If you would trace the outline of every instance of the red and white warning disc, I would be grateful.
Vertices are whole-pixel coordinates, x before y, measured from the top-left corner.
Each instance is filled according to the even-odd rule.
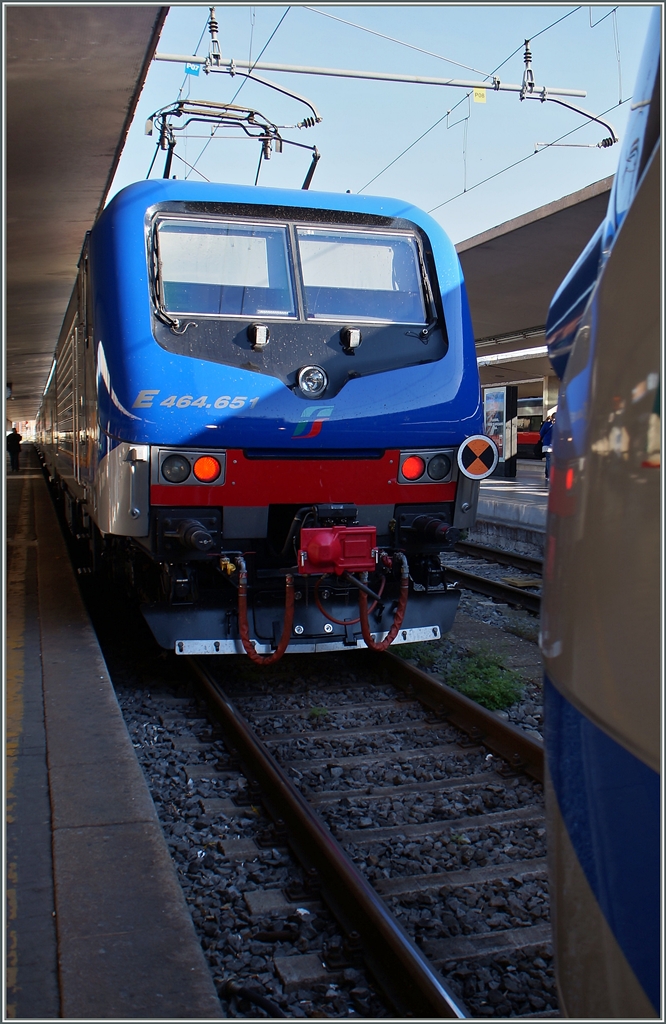
[[[492,439],[484,435],[472,435],[465,440],[458,450],[457,457],[458,466],[463,474],[472,480],[481,480],[491,475],[497,465],[499,456],[497,447]]]

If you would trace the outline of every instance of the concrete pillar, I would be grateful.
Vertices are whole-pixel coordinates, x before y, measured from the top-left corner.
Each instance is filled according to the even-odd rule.
[[[544,419],[550,409],[557,405],[559,388],[560,382],[558,377],[554,375],[543,377],[543,413]]]

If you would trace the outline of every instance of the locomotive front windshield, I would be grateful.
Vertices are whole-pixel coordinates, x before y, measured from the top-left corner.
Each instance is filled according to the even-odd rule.
[[[162,302],[166,312],[238,316],[296,317],[296,311],[288,251],[286,227],[256,225],[233,222],[207,222],[169,220],[161,223],[158,230],[158,245]]]
[[[421,261],[416,238],[410,234],[333,228],[259,224],[235,221],[168,218],[158,222],[156,243],[159,267],[158,282],[161,304],[166,313],[238,317],[301,318],[312,320],[423,324],[427,321]],[[298,266],[303,308],[299,311],[294,283]]]
[[[302,273],[306,318],[311,319],[355,319],[410,323],[424,323],[426,318],[416,241],[410,236],[311,228],[297,228],[297,238]]]

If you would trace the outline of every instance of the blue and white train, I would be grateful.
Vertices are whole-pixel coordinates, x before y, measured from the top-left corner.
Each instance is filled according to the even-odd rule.
[[[608,1019],[660,1018],[661,1011],[661,723],[661,564],[660,380],[663,351],[662,322],[662,180],[660,156],[660,7],[655,8],[633,97],[631,113],[604,222],[559,289],[551,305],[547,329],[552,364],[561,377],[550,488],[541,641],[545,664],[545,725],[549,851],[556,964],[561,1008],[566,1017]]]
[[[284,653],[343,649],[438,638],[452,626],[459,595],[446,585],[438,554],[475,520],[479,481],[494,471],[498,453],[482,432],[482,404],[470,316],[458,257],[441,227],[421,211],[397,200],[162,179],[135,183],[111,200],[87,238],[38,420],[38,443],[49,472],[62,493],[72,531],[90,545],[93,568],[106,561],[124,573],[159,644],[180,654],[246,652],[254,659],[274,659]]]

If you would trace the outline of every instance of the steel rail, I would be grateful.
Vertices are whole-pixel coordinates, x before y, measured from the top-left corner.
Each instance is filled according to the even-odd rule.
[[[528,571],[541,573],[543,569],[543,559],[520,554],[488,546],[481,545],[467,541],[461,541],[455,544],[455,551],[477,558],[483,558],[498,563]]]
[[[189,662],[208,692],[220,717],[223,730],[264,792],[267,807],[274,818],[282,818],[290,832],[289,842],[303,865],[317,868],[323,897],[334,915],[347,932],[356,931],[361,935],[366,963],[384,993],[401,1016],[462,1019],[468,1016],[458,1000],[447,989],[439,976],[389,912],[383,901],[356,868],[329,830],[292,783],[211,674],[195,657]]]
[[[506,603],[517,605],[537,614],[540,612],[541,599],[539,595],[524,591],[519,588],[461,570],[444,566],[445,578],[451,582],[457,582],[464,588],[499,600]]]
[[[523,730],[501,719],[494,713],[398,656],[388,651],[376,656],[378,668],[387,671],[394,685],[413,694],[419,700],[453,725],[465,732],[473,742],[482,744],[506,760],[512,769],[525,773],[542,782],[544,777],[544,747],[542,741],[531,737]]]

